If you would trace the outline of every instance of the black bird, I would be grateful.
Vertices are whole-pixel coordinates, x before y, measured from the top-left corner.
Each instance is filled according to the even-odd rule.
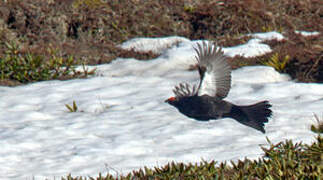
[[[195,57],[198,63],[198,69],[200,77],[200,81],[198,86],[194,85],[193,87],[186,83],[181,83],[173,89],[175,97],[171,97],[164,102],[166,102],[175,107],[183,114],[191,118],[202,121],[207,121],[211,119],[216,119],[224,117],[230,117],[245,125],[256,129],[265,134],[264,123],[268,123],[268,118],[272,116],[272,111],[270,110],[271,104],[267,101],[262,101],[252,105],[242,106],[236,105],[224,100],[223,100],[227,95],[231,87],[231,68],[227,62],[222,50],[211,43],[207,43],[203,42],[202,44],[197,43],[197,47],[193,49],[198,53]]]

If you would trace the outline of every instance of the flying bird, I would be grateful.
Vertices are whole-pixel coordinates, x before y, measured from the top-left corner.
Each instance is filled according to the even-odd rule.
[[[268,118],[272,116],[271,105],[268,101],[262,101],[255,104],[243,106],[233,104],[227,101],[223,100],[228,94],[231,87],[231,68],[227,61],[221,48],[217,48],[213,43],[197,43],[197,47],[193,47],[196,53],[195,57],[198,63],[197,67],[200,76],[200,80],[198,86],[195,85],[191,86],[186,83],[181,83],[173,89],[175,96],[164,101],[177,108],[180,112],[189,117],[197,120],[204,121],[228,117],[234,119],[240,123],[265,133],[264,125],[268,122]]]

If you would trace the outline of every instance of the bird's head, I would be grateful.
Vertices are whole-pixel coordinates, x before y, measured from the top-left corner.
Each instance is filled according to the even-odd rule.
[[[166,101],[165,99],[165,103],[167,103],[171,105],[175,105],[177,101],[178,101],[176,97],[172,97],[168,98]]]

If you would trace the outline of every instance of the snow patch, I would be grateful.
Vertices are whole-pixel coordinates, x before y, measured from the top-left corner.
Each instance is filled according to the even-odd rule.
[[[97,176],[100,171],[103,175],[108,172],[115,174],[128,172],[144,167],[162,166],[170,161],[198,163],[201,159],[218,161],[231,160],[247,157],[253,159],[258,158],[263,154],[258,144],[267,144],[266,136],[274,143],[288,139],[309,143],[315,140],[314,135],[309,129],[313,118],[313,113],[322,115],[323,99],[323,85],[311,83],[298,83],[291,81],[288,76],[277,72],[272,68],[263,66],[243,67],[232,72],[232,87],[226,100],[241,105],[246,105],[264,100],[268,100],[272,104],[273,116],[265,127],[266,135],[248,127],[244,126],[229,118],[202,122],[186,117],[163,101],[173,95],[172,88],[180,82],[197,83],[199,78],[197,71],[188,71],[189,66],[195,63],[193,45],[197,41],[190,41],[184,38],[173,37],[171,38],[159,38],[134,39],[124,43],[125,48],[134,47],[138,50],[159,52],[161,56],[155,59],[147,61],[139,61],[135,59],[118,59],[109,64],[92,66],[97,68],[98,75],[87,79],[79,79],[64,81],[45,81],[11,88],[5,87],[0,87],[0,133],[1,142],[0,155],[0,179],[57,179],[70,173],[74,176]],[[265,37],[258,37],[241,46],[224,48],[225,54],[232,56],[239,54],[247,57],[259,55],[271,51],[268,46],[260,43]],[[64,105],[71,104],[74,100],[81,111],[71,114]]]
[[[317,36],[321,34],[318,32],[314,32],[300,31],[296,31],[298,30],[294,31],[298,34],[302,35],[303,36]]]

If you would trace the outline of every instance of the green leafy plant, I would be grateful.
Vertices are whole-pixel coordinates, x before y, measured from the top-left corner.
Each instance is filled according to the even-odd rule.
[[[78,110],[78,108],[75,101],[74,100],[72,106],[68,105],[70,104],[65,104],[66,108],[70,111],[68,112],[77,112]]]
[[[4,80],[7,79],[17,81],[23,83],[55,79],[66,79],[82,77],[86,77],[95,73],[95,69],[88,71],[88,70],[83,63],[83,72],[77,71],[75,65],[78,61],[72,56],[65,57],[58,55],[58,49],[49,48],[47,49],[49,57],[42,55],[37,55],[29,53],[20,53],[18,46],[14,43],[4,43],[7,49],[4,57],[0,57],[0,80]]]
[[[285,69],[286,65],[290,58],[291,57],[287,55],[281,58],[280,59],[279,53],[275,52],[277,53],[275,53],[270,57],[268,61],[263,61],[262,64],[273,67],[276,70],[280,72],[281,72]]]

